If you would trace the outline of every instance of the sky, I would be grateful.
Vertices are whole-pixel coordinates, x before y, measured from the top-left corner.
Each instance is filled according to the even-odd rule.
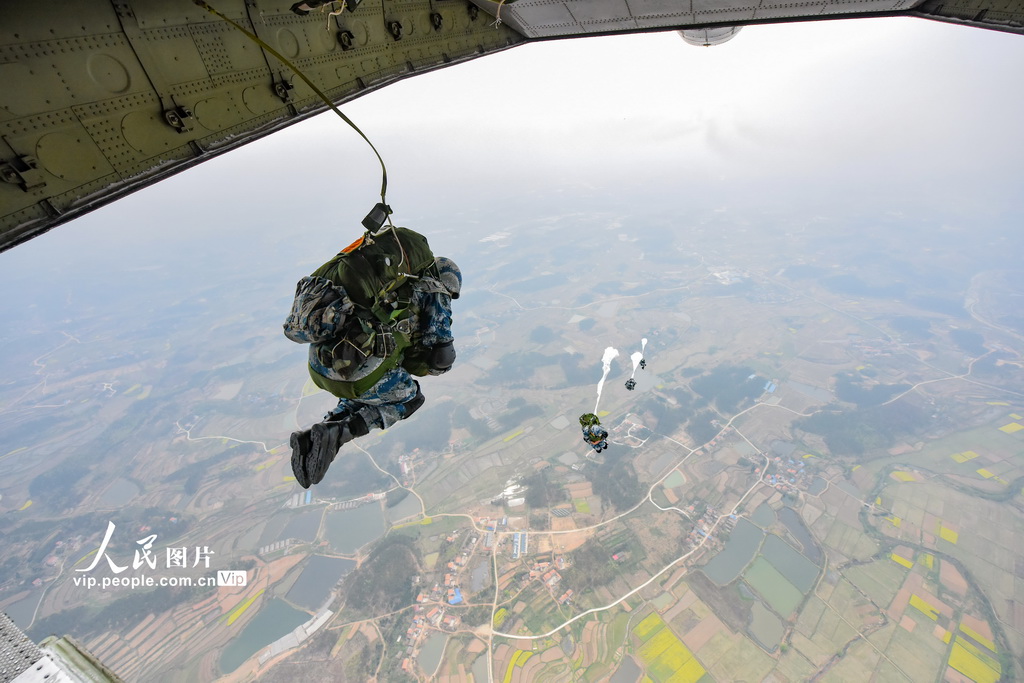
[[[616,186],[653,203],[669,192],[684,200],[721,200],[740,193],[755,201],[813,202],[817,193],[832,197],[905,196],[909,202],[936,202],[936,185],[948,186],[956,206],[1018,203],[1024,141],[1012,134],[1024,112],[1024,94],[1010,84],[1024,65],[1022,37],[910,19],[878,19],[746,27],[731,42],[712,48],[689,47],[674,32],[550,42],[525,46],[396,84],[345,107],[377,144],[389,165],[396,208],[408,195],[425,204],[425,194],[451,201],[453,178],[462,178],[464,189],[498,205],[555,191],[590,190],[597,196]],[[325,128],[340,129],[328,116],[296,131],[296,137],[329,136]],[[357,141],[342,131],[350,149]],[[355,162],[358,149],[345,156]]]
[[[1024,115],[1024,93],[1015,83],[1024,66],[1024,37],[915,19],[886,18],[745,27],[731,42],[711,48],[687,46],[675,32],[552,41],[527,45],[403,80],[343,105],[343,109],[376,144],[389,168],[389,200],[398,223],[431,231],[500,219],[506,229],[561,213],[635,206],[684,214],[727,208],[839,211],[884,208],[942,213],[942,221],[1002,220],[1021,213],[1021,179],[1024,175],[1024,136],[1017,134]],[[352,233],[379,195],[379,165],[364,141],[329,112],[214,159],[57,229],[0,257],[24,262],[65,253],[74,259],[97,237],[114,253],[151,244],[172,250],[267,230],[286,230],[320,248]]]

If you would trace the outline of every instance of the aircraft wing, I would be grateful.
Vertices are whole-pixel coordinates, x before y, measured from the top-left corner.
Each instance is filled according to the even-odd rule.
[[[66,0],[58,7],[25,0],[9,0],[0,9],[0,232],[2,251],[95,208],[229,150],[325,110],[327,106],[280,61],[229,24],[188,0]],[[603,34],[692,29],[719,29],[759,23],[871,16],[917,16],[1018,33],[1024,32],[1024,0],[812,0],[796,3],[779,0],[516,0],[502,3],[477,0],[351,0],[337,17],[315,10],[304,16],[293,13],[287,0],[211,0],[217,9],[271,46],[339,104],[400,79],[532,41]],[[711,41],[709,32],[688,42]]]

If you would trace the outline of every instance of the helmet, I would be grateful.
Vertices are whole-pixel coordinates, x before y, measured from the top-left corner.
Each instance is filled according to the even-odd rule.
[[[439,273],[439,278],[441,282],[451,295],[453,299],[459,298],[461,288],[462,280],[461,270],[452,260],[445,257],[435,257],[435,264]]]

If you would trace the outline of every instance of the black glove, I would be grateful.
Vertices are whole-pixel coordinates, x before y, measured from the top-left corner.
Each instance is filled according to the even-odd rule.
[[[450,341],[431,348],[428,363],[433,370],[440,372],[446,372],[452,367],[456,358],[456,354],[453,341]]]

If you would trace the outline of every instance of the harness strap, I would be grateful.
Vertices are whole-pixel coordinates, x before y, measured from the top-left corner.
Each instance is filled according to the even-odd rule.
[[[411,343],[408,336],[400,332],[394,332],[393,336],[395,345],[392,353],[385,357],[379,366],[367,376],[354,381],[344,381],[327,378],[315,371],[312,366],[307,366],[311,378],[316,386],[340,398],[356,399],[371,388],[388,372],[399,364],[403,356],[403,352]]]

